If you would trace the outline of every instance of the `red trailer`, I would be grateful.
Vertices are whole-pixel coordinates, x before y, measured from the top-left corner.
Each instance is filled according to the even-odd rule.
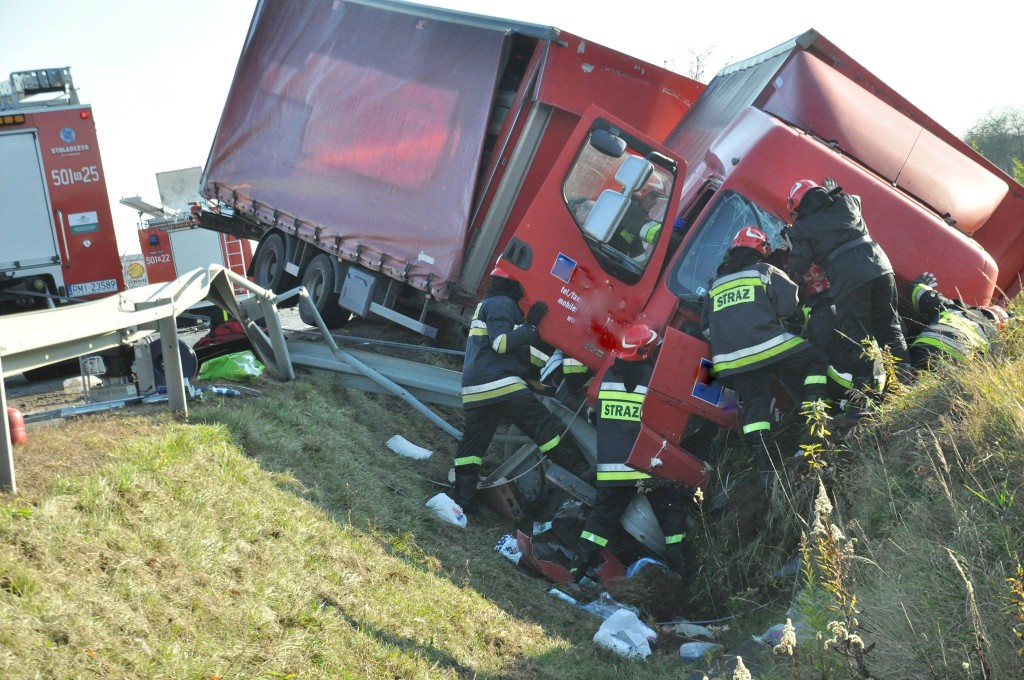
[[[0,222],[0,313],[11,313],[60,304],[70,299],[87,299],[124,291],[121,266],[91,105],[80,103],[68,67],[11,73],[9,80],[0,84],[0,202],[4,217]]]

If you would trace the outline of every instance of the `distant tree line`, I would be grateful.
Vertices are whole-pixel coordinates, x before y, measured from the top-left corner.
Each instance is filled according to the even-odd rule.
[[[993,109],[974,124],[964,136],[963,141],[971,146],[991,162],[1013,177],[1020,183],[1024,184],[1024,111],[1012,108]]]

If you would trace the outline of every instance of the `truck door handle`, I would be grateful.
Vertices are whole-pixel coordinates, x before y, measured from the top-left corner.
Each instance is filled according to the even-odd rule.
[[[68,236],[63,217],[63,214],[61,210],[56,210],[55,215],[60,228],[60,232],[62,237],[62,243],[64,248],[65,258],[63,263],[66,268],[70,267],[71,261],[68,240]]]
[[[532,265],[532,248],[526,243],[515,237],[513,237],[506,246],[502,255],[502,258],[522,270],[529,270]]]

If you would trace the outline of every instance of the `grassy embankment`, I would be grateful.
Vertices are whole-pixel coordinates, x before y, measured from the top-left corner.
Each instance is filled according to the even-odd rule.
[[[328,379],[305,377],[290,385],[263,378],[261,399],[215,400],[193,407],[189,423],[178,422],[157,409],[84,418],[58,428],[30,431],[30,444],[15,451],[21,495],[0,497],[0,677],[134,677],[145,678],[530,677],[543,678],[682,677],[675,645],[664,642],[648,661],[628,661],[594,648],[590,640],[600,621],[545,594],[549,585],[524,573],[491,550],[509,523],[489,513],[464,531],[438,522],[424,506],[448,468],[453,442],[394,401],[343,389]],[[690,600],[737,617],[723,639],[728,646],[785,619],[791,602],[812,633],[798,637],[796,652],[767,661],[765,677],[998,678],[1020,677],[1024,538],[1024,332],[1014,327],[1003,349],[973,368],[944,367],[886,405],[874,424],[861,427],[820,457],[826,465],[778,485],[757,532],[736,537],[731,513],[705,513],[693,535],[703,569],[691,588]],[[402,458],[385,449],[384,441],[397,432],[436,452],[427,462]],[[770,573],[796,553],[803,534],[808,558],[799,578],[773,578]],[[817,523],[812,501],[826,487],[832,503],[817,505]]]

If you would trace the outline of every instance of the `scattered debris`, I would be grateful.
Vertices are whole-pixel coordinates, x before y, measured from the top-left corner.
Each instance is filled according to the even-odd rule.
[[[519,548],[517,539],[511,534],[504,534],[498,540],[494,549],[497,553],[513,562],[514,564],[518,565],[522,556]]]
[[[410,442],[400,435],[395,435],[385,443],[388,448],[402,456],[418,460],[423,460],[428,458],[432,455],[432,451],[418,446]]]
[[[651,645],[657,638],[656,632],[641,622],[635,613],[626,609],[621,609],[610,616],[601,626],[593,638],[594,642],[623,656],[646,658],[651,654]]]
[[[446,494],[442,492],[434,496],[425,504],[432,509],[440,518],[445,521],[463,528],[467,526],[467,519],[461,507],[452,499]]]
[[[699,661],[705,657],[708,653],[723,650],[723,646],[717,643],[701,641],[685,642],[680,647],[679,653],[681,659],[685,662],[692,662]]]

